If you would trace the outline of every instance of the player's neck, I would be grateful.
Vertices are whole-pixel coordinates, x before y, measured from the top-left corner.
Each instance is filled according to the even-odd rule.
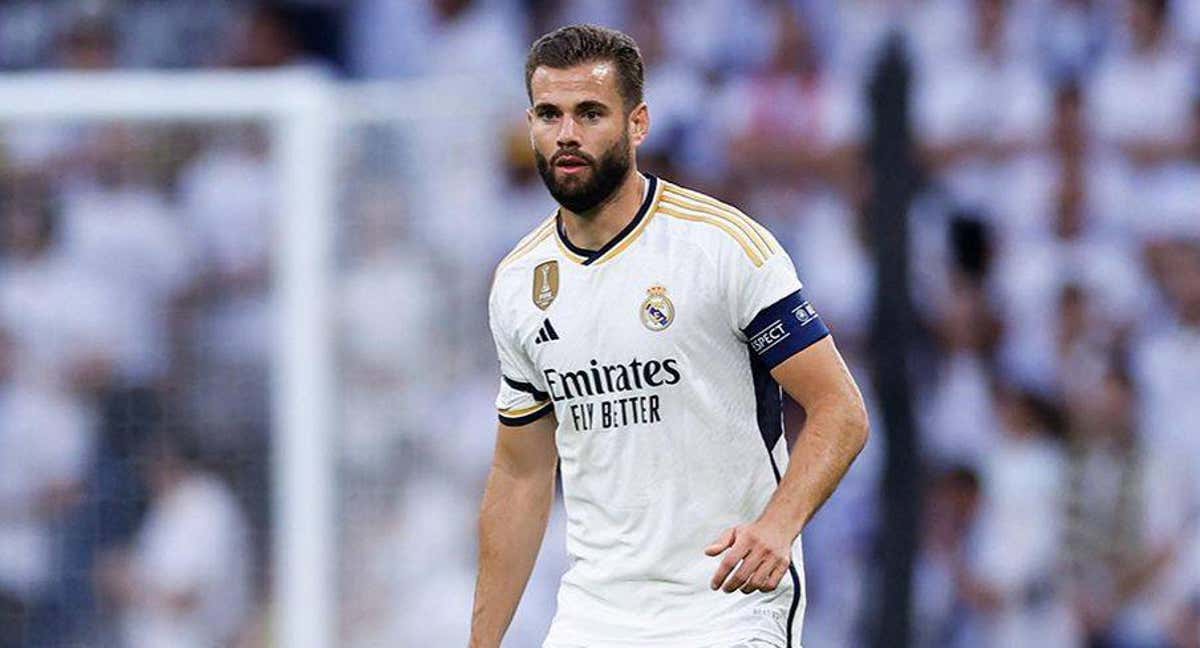
[[[625,179],[609,198],[588,212],[576,213],[564,208],[560,209],[564,229],[568,239],[575,245],[588,250],[598,250],[615,237],[634,219],[643,201],[646,179],[634,166]]]

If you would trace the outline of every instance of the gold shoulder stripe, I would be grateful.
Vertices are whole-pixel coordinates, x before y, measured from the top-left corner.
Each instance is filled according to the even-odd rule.
[[[778,252],[780,248],[774,238],[768,230],[755,220],[737,208],[705,194],[672,183],[669,188],[677,193],[707,204],[715,208],[724,210],[743,219],[755,229],[767,243],[773,252]]]
[[[518,408],[500,409],[499,412],[509,417],[514,418],[535,412],[552,403],[549,401],[541,401],[531,406],[522,408]]]
[[[761,267],[764,261],[762,257],[742,231],[729,224],[728,220],[720,217],[694,212],[689,213],[681,210],[669,204],[660,204],[659,211],[669,216],[684,220],[709,224],[719,228],[736,240],[756,267]]]
[[[735,236],[743,246],[747,245],[754,248],[759,258],[765,261],[771,255],[767,248],[757,241],[747,229],[737,221],[719,213],[714,213],[710,210],[701,210],[682,206],[677,203],[664,200],[664,206],[673,210],[675,214],[682,214],[697,218],[704,218],[720,220],[736,230],[741,236]]]
[[[770,255],[779,251],[779,247],[773,236],[760,224],[752,218],[736,208],[704,194],[672,184],[670,189],[676,197],[686,201],[706,205],[711,209],[719,211],[741,221],[755,233],[756,237],[767,249]]]
[[[734,207],[702,193],[673,184],[668,186],[673,192],[709,205],[714,208],[723,210],[744,220],[755,230],[773,253],[777,253],[780,249],[777,242],[768,230],[752,218]]]
[[[663,202],[679,209],[695,215],[706,215],[723,219],[740,230],[764,258],[771,256],[770,248],[758,233],[750,226],[743,221],[724,212],[703,204],[680,197],[673,193],[666,193],[663,198]]]
[[[497,266],[502,267],[514,261],[528,253],[544,240],[547,236],[553,232],[554,222],[554,217],[552,216],[518,244]]]
[[[768,236],[764,236],[762,230],[747,216],[734,208],[723,205],[715,201],[703,201],[699,199],[690,197],[680,192],[673,191],[667,195],[675,202],[691,209],[725,217],[738,225],[760,248],[765,256],[770,257],[774,252]]]

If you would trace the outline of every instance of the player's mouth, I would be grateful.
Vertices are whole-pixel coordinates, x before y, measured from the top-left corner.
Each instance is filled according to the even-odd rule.
[[[566,173],[577,173],[589,167],[590,163],[585,159],[581,157],[570,155],[560,155],[555,158],[555,167]]]

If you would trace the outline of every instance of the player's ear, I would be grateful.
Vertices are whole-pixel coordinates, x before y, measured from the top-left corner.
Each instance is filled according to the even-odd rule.
[[[631,141],[635,147],[639,145],[645,140],[649,133],[650,125],[650,117],[647,104],[642,102],[631,111],[629,119],[629,125]]]

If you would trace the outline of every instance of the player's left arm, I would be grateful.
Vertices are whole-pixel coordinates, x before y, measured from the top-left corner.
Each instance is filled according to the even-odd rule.
[[[806,423],[791,452],[789,466],[764,512],[754,522],[726,530],[705,552],[712,557],[725,553],[711,584],[713,589],[721,588],[726,592],[740,590],[745,593],[774,590],[787,572],[791,562],[791,546],[808,521],[829,497],[867,441],[869,424],[861,393],[830,336],[826,336],[773,367],[770,375],[807,411]]]

